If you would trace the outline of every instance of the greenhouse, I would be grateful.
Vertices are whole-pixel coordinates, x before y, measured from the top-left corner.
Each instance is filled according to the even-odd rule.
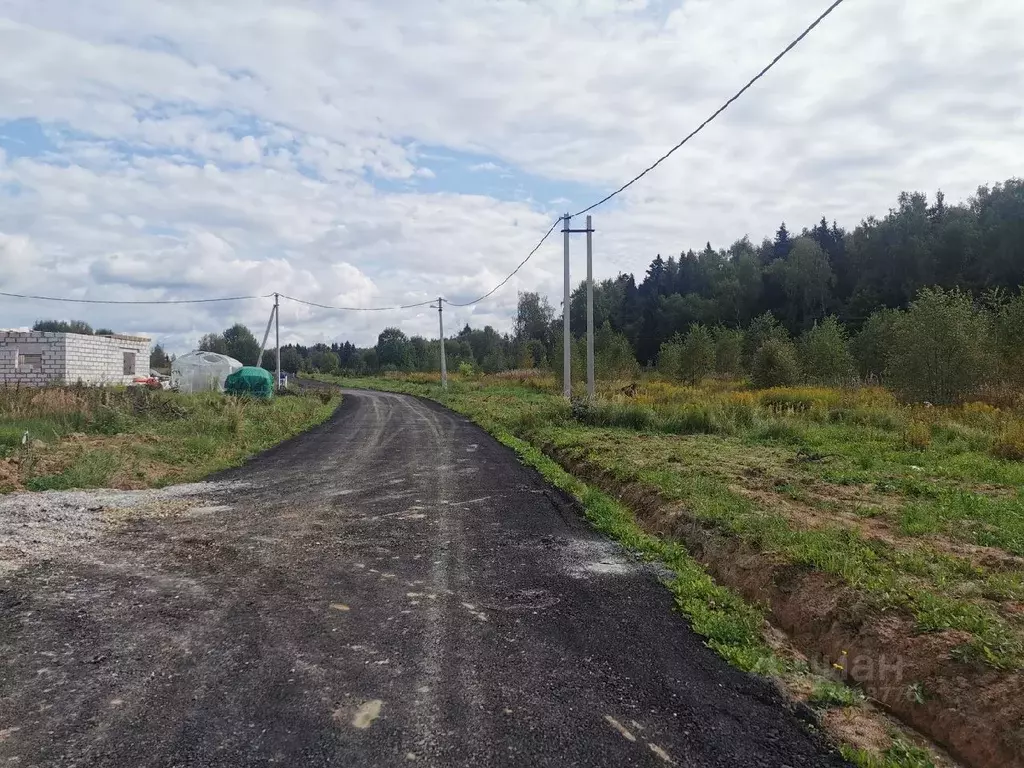
[[[204,351],[195,351],[174,359],[171,371],[171,387],[183,393],[189,394],[208,391],[224,392],[226,378],[243,367],[242,363],[235,359],[225,355]]]

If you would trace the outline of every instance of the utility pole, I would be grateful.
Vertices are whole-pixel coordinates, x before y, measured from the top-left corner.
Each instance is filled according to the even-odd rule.
[[[274,295],[275,300],[274,309],[275,333],[276,355],[276,372],[275,391],[281,390],[281,354],[279,324],[279,295],[276,291]],[[588,230],[589,228],[589,219],[588,221]]]
[[[570,224],[571,216],[567,212],[563,218],[564,248],[564,283],[563,306],[563,394],[566,399],[571,398],[571,351],[572,343],[570,325]]]
[[[587,396],[592,400],[595,396],[595,350],[594,327],[594,299],[593,276],[593,251],[592,236],[593,232],[591,216],[587,214],[586,221],[587,268],[586,304],[587,342]]]
[[[570,323],[571,281],[570,270],[570,233],[586,233],[587,237],[587,354],[587,396],[593,399],[595,392],[594,348],[593,293],[592,238],[593,233],[591,216],[587,216],[585,229],[574,229],[570,228],[571,214],[566,214],[562,217],[564,240],[564,281],[563,314],[564,337],[563,344],[563,393],[566,398],[571,398],[571,361],[572,341]]]
[[[447,372],[446,357],[445,342],[443,326],[443,298],[438,296],[438,303],[436,307],[439,313],[440,352],[441,383],[443,389],[447,390]]]
[[[263,358],[271,327],[275,319],[277,311],[277,303],[275,298],[275,304],[268,319],[268,322],[260,349],[260,353],[256,362],[256,367],[262,367],[262,358]]]

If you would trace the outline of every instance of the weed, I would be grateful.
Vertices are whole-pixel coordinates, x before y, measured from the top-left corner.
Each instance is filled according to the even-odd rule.
[[[240,398],[231,398],[225,400],[223,409],[224,417],[228,432],[237,435],[241,435],[246,424],[246,403],[244,399]]]
[[[925,450],[932,444],[932,434],[930,426],[920,421],[911,421],[907,426],[903,436],[903,444],[908,448],[915,450]]]
[[[825,708],[857,706],[863,703],[865,699],[863,693],[856,689],[836,681],[823,679],[816,682],[808,699],[809,703]]]
[[[1016,423],[1001,432],[993,444],[991,451],[992,455],[1000,459],[1019,462],[1024,461],[1024,425]]]
[[[918,682],[914,682],[907,686],[907,695],[908,699],[919,705],[925,704],[928,698],[927,693],[922,683]]]

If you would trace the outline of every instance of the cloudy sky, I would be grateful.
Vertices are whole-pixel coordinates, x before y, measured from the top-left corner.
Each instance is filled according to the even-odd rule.
[[[367,306],[406,304],[440,295],[463,302],[489,290],[524,257],[558,214],[585,206],[617,187],[690,131],[824,9],[827,0],[0,0],[0,291],[97,299],[190,298],[280,292],[322,303]],[[847,0],[822,26],[717,122],[628,192],[594,213],[597,276],[644,270],[653,255],[765,235],[785,219],[795,230],[825,215],[848,225],[888,209],[901,189],[944,190],[951,200],[968,196],[977,186],[1024,174],[1024,18],[1018,0]],[[270,301],[168,308],[57,305],[0,298],[0,327],[19,327],[43,317],[74,317],[119,330],[149,333],[178,352],[191,348],[201,334],[242,320],[255,328],[265,322]],[[411,333],[437,334],[432,311],[339,313],[286,304],[281,317],[284,341],[352,340],[369,345],[386,323]],[[560,295],[561,243],[558,235],[490,302],[445,314],[449,329],[469,323],[508,329],[518,289]],[[574,278],[584,273],[582,240],[574,245]]]

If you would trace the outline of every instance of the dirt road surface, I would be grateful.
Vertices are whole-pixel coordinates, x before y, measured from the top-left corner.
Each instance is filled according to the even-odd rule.
[[[767,683],[729,668],[690,631],[656,574],[589,529],[572,505],[477,427],[443,408],[399,395],[351,391],[332,421],[195,490],[118,513],[83,545],[48,544],[46,558],[0,574],[0,766],[582,766],[845,766],[809,731]]]

